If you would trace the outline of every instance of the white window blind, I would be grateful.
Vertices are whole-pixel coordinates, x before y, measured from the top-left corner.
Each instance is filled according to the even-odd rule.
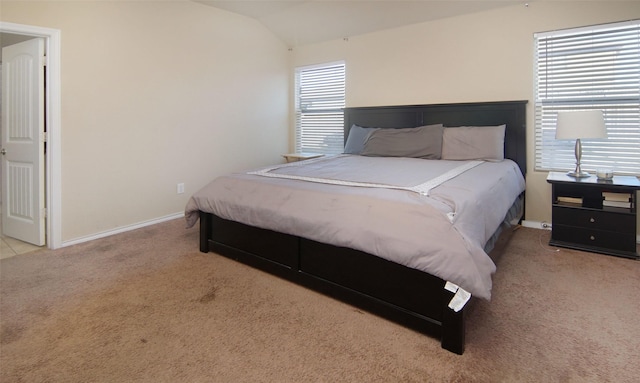
[[[343,109],[345,105],[345,66],[343,62],[317,66],[296,68],[296,139],[295,148],[296,152],[318,153],[325,154],[337,154],[343,152],[344,144],[343,132],[344,118]]]
[[[603,111],[608,136],[606,140],[582,140],[582,169],[591,171],[601,168],[613,169],[616,174],[640,175],[640,20],[574,29],[535,34],[535,170],[572,170],[575,166],[574,141],[555,140],[556,119],[558,111],[587,110],[594,109]]]

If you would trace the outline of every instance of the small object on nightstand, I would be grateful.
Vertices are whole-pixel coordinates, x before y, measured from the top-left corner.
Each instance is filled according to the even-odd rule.
[[[612,180],[613,178],[613,170],[609,169],[597,169],[596,171],[596,175],[598,179],[605,180]]]
[[[635,259],[640,259],[636,250],[637,216],[637,192],[640,188],[640,181],[637,177],[623,176],[614,176],[609,180],[603,180],[595,177],[583,178],[575,178],[564,173],[550,172],[546,181],[552,185],[552,233],[549,245],[600,253]]]
[[[317,158],[324,156],[324,154],[308,153],[291,153],[287,154],[282,155],[286,160],[288,162],[293,162],[306,160],[310,159]]]

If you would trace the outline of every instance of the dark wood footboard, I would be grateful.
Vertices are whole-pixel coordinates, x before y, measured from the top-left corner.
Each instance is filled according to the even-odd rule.
[[[426,334],[440,338],[442,347],[457,354],[462,354],[464,350],[465,330],[464,309],[457,313],[447,307],[454,294],[444,289],[445,281],[432,275],[388,261],[360,251],[326,244],[294,236],[249,226],[220,218],[212,214],[200,212],[200,251],[205,252],[215,252],[333,297]]]

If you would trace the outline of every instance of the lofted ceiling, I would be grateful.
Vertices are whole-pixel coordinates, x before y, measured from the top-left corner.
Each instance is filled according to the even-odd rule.
[[[518,4],[525,4],[526,0],[409,0],[253,0],[192,0],[200,3],[250,17],[259,21],[289,46],[292,47],[352,36],[418,23]]]

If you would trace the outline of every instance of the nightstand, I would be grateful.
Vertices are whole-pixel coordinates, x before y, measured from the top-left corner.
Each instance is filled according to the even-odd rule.
[[[304,153],[290,153],[288,154],[284,154],[283,156],[286,160],[288,162],[293,162],[311,159],[320,157],[324,156],[324,154]]]
[[[584,178],[576,178],[568,176],[564,173],[550,172],[546,180],[552,185],[552,232],[550,245],[594,252],[635,259],[640,258],[636,250],[637,202],[636,192],[640,189],[640,182],[636,177],[624,176],[614,176],[612,180],[600,180],[595,176]]]

